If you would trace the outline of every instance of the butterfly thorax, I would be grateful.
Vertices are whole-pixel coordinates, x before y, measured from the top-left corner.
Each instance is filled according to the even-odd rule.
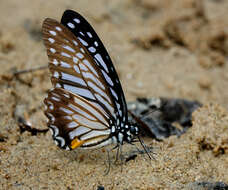
[[[115,124],[110,125],[111,127],[111,133],[110,135],[112,138],[113,143],[119,144],[123,144],[125,142],[131,143],[136,136],[138,136],[138,128],[135,124],[129,123],[124,123],[126,124],[118,125],[113,125]]]

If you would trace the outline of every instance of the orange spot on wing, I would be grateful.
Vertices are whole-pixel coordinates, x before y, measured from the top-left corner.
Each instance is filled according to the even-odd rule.
[[[75,138],[71,143],[71,148],[74,149],[82,145],[85,141],[84,140],[80,140],[77,138]]]

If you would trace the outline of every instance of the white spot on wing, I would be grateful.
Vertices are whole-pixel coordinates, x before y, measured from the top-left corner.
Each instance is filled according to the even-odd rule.
[[[83,62],[88,68],[89,66],[89,68],[98,78],[98,74],[93,67],[90,62],[86,59],[84,59]]]
[[[77,18],[72,19],[77,23],[80,23],[80,20]]]
[[[79,33],[84,36],[85,36],[83,32],[80,31]]]
[[[80,96],[86,97],[87,98],[94,99],[93,95],[92,94],[89,90],[78,87],[73,86],[65,84],[63,84],[64,89],[68,90],[73,93],[78,94]]]
[[[74,63],[78,63],[78,58],[77,58],[73,56],[73,61]]]
[[[48,39],[50,43],[54,43],[56,41],[52,38],[48,38]]]
[[[92,46],[87,49],[92,53],[96,52],[96,49]]]
[[[63,49],[64,48],[69,51],[73,53],[75,53],[75,50],[69,46],[67,45],[63,45]]]
[[[78,46],[78,42],[74,40],[72,40],[75,46]]]
[[[57,26],[56,29],[56,30],[61,31],[63,30],[61,28]]]
[[[79,65],[80,69],[84,71],[88,71],[88,69],[84,64],[80,63]]]
[[[54,36],[56,36],[56,32],[54,31],[49,31],[50,34]]]
[[[59,78],[59,73],[56,71],[55,71],[53,76],[56,78]]]
[[[79,41],[85,46],[88,46],[88,43],[82,39],[83,38],[78,37]]]
[[[71,122],[67,124],[69,125],[66,125],[70,128],[74,128],[78,126],[78,124],[74,121]]]
[[[83,48],[80,48],[80,50],[82,53],[86,53],[85,52]]]
[[[63,61],[60,61],[60,66],[66,68],[71,68],[71,65]]]
[[[118,97],[115,91],[111,88],[110,88],[112,95],[116,98],[114,99],[118,100]]]
[[[73,29],[75,28],[75,25],[72,23],[70,22],[66,24],[68,25],[68,26]]]
[[[104,62],[100,54],[98,52],[95,56],[95,57],[97,60],[103,67],[106,71],[108,74],[108,69],[106,64]]]
[[[77,73],[80,73],[80,71],[77,65],[74,65],[74,68]]]
[[[67,114],[72,114],[74,113],[70,110],[66,108],[62,107],[59,108],[59,109]]]
[[[76,53],[76,56],[81,59],[84,58],[83,54],[81,53]]]
[[[104,130],[100,131],[97,130],[95,132],[94,130],[86,134],[81,137],[81,140],[85,140],[93,137],[104,135],[109,135],[110,134],[110,130],[109,129],[107,130],[102,131]]]
[[[63,94],[66,98],[70,98],[70,95],[68,93],[63,93],[62,96]]]
[[[50,50],[53,54],[54,53],[57,51],[53,48],[50,48]]]
[[[77,136],[79,136],[91,130],[91,129],[84,127],[80,126],[78,127],[69,133],[70,139],[72,140]]]
[[[79,83],[81,85],[86,86],[85,82],[83,82],[85,81],[80,78],[66,73],[61,73],[62,75],[62,79],[75,82],[75,83]]]
[[[111,79],[106,73],[106,72],[102,70],[103,75],[108,83],[112,86],[114,85]]]
[[[59,133],[59,129],[54,125],[50,125],[49,127],[53,130],[53,136],[56,137]]]
[[[71,121],[72,119],[72,117],[68,115],[67,116],[63,116],[64,119],[69,120]]]
[[[58,102],[60,101],[60,99],[56,97],[53,96],[50,98]]]
[[[68,54],[64,52],[61,52],[61,55],[66,57],[70,57],[68,58],[72,57]]]
[[[55,93],[56,92],[51,92],[53,96],[55,96],[59,98],[60,98],[60,95]]]
[[[55,137],[56,141],[57,139],[59,143],[60,141],[60,145],[62,148],[65,144],[65,140],[61,137],[57,136],[59,137]]]
[[[92,34],[89,32],[87,32],[87,35],[91,38],[92,38]]]
[[[58,61],[55,59],[54,58],[52,63],[55,65],[58,65]]]

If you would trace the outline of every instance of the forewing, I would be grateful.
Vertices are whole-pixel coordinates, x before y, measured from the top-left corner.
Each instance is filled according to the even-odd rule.
[[[84,98],[80,96],[74,94],[61,88],[56,88],[48,92],[48,97],[44,100],[45,106],[46,104],[45,115],[49,118],[48,125],[53,133],[53,138],[58,146],[65,149],[73,149],[79,147],[89,147],[93,148],[103,146],[111,143],[111,138],[109,138],[110,132],[108,120],[105,115],[105,110],[99,109],[90,102]]]
[[[43,34],[44,43],[46,47],[49,60],[49,66],[51,73],[52,77],[51,77],[53,86],[56,88],[62,88],[80,96],[94,103],[100,109],[104,109],[108,117],[116,118],[115,107],[115,102],[113,101],[111,93],[102,74],[100,69],[98,67],[94,62],[94,59],[90,55],[84,45],[74,36],[72,32],[68,30],[65,26],[52,19],[46,19],[43,24],[42,32]]]
[[[109,55],[103,44],[94,30],[90,24],[79,14],[71,10],[66,10],[63,15],[61,21],[61,23],[69,29],[84,46],[93,58],[101,70],[102,74],[111,93],[113,100],[115,103],[115,109],[121,121],[127,121],[127,107],[124,95],[119,79]]]

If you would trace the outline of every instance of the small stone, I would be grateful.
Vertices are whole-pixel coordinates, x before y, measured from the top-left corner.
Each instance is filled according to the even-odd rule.
[[[198,62],[201,67],[208,69],[212,67],[212,63],[210,58],[207,56],[202,56],[202,55],[198,57]]]
[[[222,67],[225,63],[225,57],[219,53],[214,52],[211,54],[211,58],[214,65]]]
[[[198,82],[198,83],[200,87],[201,88],[206,89],[210,89],[212,85],[212,83],[211,79],[207,76],[201,76]]]

